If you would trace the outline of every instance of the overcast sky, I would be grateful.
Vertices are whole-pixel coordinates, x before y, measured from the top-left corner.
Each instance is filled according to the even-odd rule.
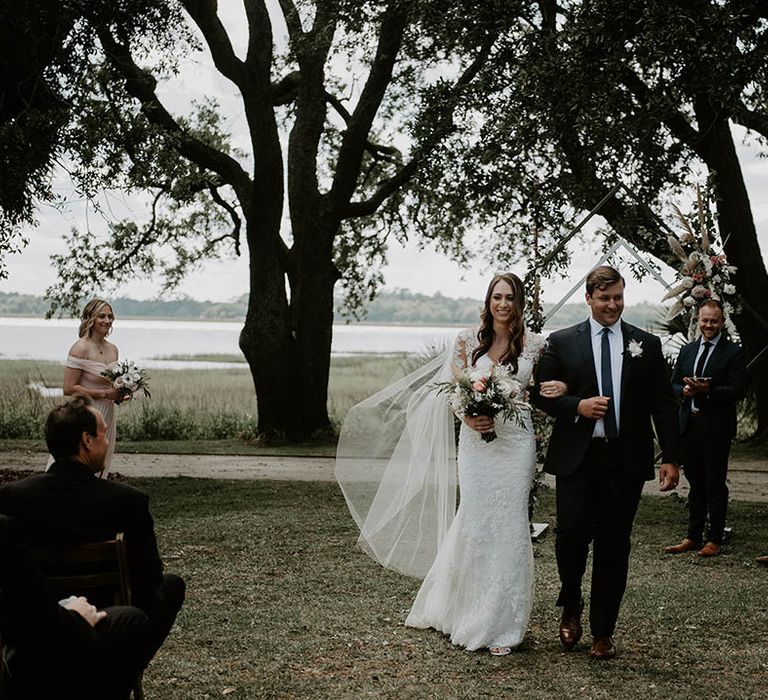
[[[429,249],[420,252],[414,245],[404,248],[394,245],[390,248],[389,263],[384,272],[386,289],[404,288],[430,295],[439,292],[446,296],[482,297],[489,274],[496,271],[483,255],[467,270]],[[67,213],[45,207],[38,213],[39,227],[29,231],[30,245],[20,254],[7,257],[9,278],[0,282],[0,291],[40,294],[56,279],[49,260],[51,254],[65,252],[62,237],[73,227],[84,229],[87,223],[93,231],[105,230],[97,214],[87,210],[81,202],[75,201]],[[243,129],[244,120],[235,87],[215,71],[206,56],[186,62],[180,80],[163,86],[161,95],[174,112],[181,112],[191,100],[211,96],[218,100],[232,132],[247,146]],[[227,301],[248,292],[247,253],[241,259],[209,262],[201,270],[190,275],[177,292],[200,300]],[[755,147],[740,143],[741,154],[764,260],[768,257],[768,161],[759,159]],[[573,287],[600,257],[599,245],[579,237],[570,245],[573,257],[568,277],[543,281],[544,301],[556,302]],[[132,215],[142,221],[147,213],[138,201],[110,194],[103,205],[116,219]],[[245,22],[237,15],[238,3],[221,3],[222,19],[231,28],[239,54],[244,52],[243,28]],[[630,283],[627,292],[628,302],[645,300],[658,302],[664,292],[656,282],[649,280],[642,284]],[[146,281],[126,281],[117,294],[138,298],[153,298],[157,292],[157,285]],[[71,186],[65,175],[57,175],[55,184],[59,191],[74,199]],[[663,275],[671,281],[674,273],[666,268]],[[683,201],[680,207],[687,211],[691,202]]]

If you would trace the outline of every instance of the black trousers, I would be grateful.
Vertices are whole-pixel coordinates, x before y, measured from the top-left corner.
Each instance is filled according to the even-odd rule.
[[[684,462],[684,473],[690,487],[688,500],[689,508],[688,538],[696,542],[703,542],[704,529],[709,515],[709,526],[707,540],[718,544],[722,544],[727,513],[729,492],[727,485],[727,472],[731,441],[731,437],[713,436],[706,421],[692,416],[683,436]]]
[[[150,624],[147,615],[137,608],[125,606],[106,607],[107,617],[90,629],[84,621],[83,628],[88,630],[85,636],[70,640],[61,637],[53,647],[48,643],[37,643],[33,635],[29,642],[7,648],[7,700],[39,700],[50,698],[58,700],[127,700],[138,676],[146,665],[150,633]]]
[[[149,662],[167,637],[183,604],[185,596],[185,583],[180,577],[174,574],[163,574],[163,581],[161,586],[148,600],[139,604],[149,617],[150,625],[150,637],[147,657],[145,665]]]
[[[556,477],[556,496],[557,516],[555,549],[561,585],[557,606],[578,606],[582,599],[582,579],[586,569],[590,542],[593,547],[593,559],[589,614],[591,632],[594,638],[613,635],[626,585],[631,547],[630,537],[644,482],[641,476],[625,474],[621,466],[619,444],[594,439],[583,461],[574,473],[565,477]]]

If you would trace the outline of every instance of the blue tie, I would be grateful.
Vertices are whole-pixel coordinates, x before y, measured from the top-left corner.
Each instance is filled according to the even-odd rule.
[[[607,439],[615,439],[618,435],[614,402],[611,361],[611,351],[609,338],[610,328],[605,327],[601,331],[602,335],[601,348],[601,370],[602,394],[610,399],[607,412],[604,417],[604,428]]]

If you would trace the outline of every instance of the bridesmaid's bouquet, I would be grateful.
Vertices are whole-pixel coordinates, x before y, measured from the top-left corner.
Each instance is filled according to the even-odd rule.
[[[146,369],[129,360],[123,360],[116,363],[111,367],[101,372],[101,375],[107,377],[111,382],[113,387],[122,393],[124,397],[132,396],[137,392],[141,390],[146,397],[151,397],[148,387],[149,381],[149,376]]]
[[[494,365],[489,369],[467,368],[452,381],[436,384],[438,393],[447,393],[449,404],[455,413],[462,416],[487,416],[493,419],[500,414],[505,420],[513,419],[520,422],[520,406],[525,403],[522,398],[523,388],[512,372],[508,365]],[[483,441],[490,442],[497,438],[495,430],[480,434]]]

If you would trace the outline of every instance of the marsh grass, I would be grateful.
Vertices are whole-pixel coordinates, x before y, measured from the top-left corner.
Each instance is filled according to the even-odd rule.
[[[420,583],[380,568],[355,546],[357,532],[335,485],[315,483],[210,481],[182,479],[147,479],[134,482],[150,493],[166,567],[185,576],[189,596],[176,628],[145,676],[146,696],[161,699],[222,697],[243,698],[523,698],[528,699],[577,698],[710,700],[763,698],[768,662],[765,651],[768,610],[765,594],[768,571],[752,565],[752,558],[766,547],[766,505],[734,503],[728,517],[735,532],[723,555],[712,560],[662,555],[661,548],[683,524],[686,514],[673,499],[644,497],[636,522],[630,580],[616,637],[621,655],[612,663],[591,662],[585,641],[572,653],[561,652],[556,634],[557,610],[554,606],[558,583],[551,535],[535,545],[537,589],[529,631],[522,648],[499,660],[485,653],[457,650],[437,631],[407,629],[402,624]],[[536,516],[553,524],[553,495],[545,492]]]
[[[247,366],[210,369],[154,369],[150,371],[152,399],[140,397],[117,408],[117,441],[158,441],[247,439],[254,435],[257,412],[253,383]],[[40,396],[38,392],[28,388],[30,383],[38,382],[48,387],[62,387],[63,367],[55,363],[9,360],[0,360],[0,439],[35,439],[42,435],[42,426],[46,415],[58,399]],[[396,354],[378,356],[364,355],[333,358],[329,384],[329,409],[334,426],[338,427],[351,406],[383,387],[398,373],[405,356]]]

